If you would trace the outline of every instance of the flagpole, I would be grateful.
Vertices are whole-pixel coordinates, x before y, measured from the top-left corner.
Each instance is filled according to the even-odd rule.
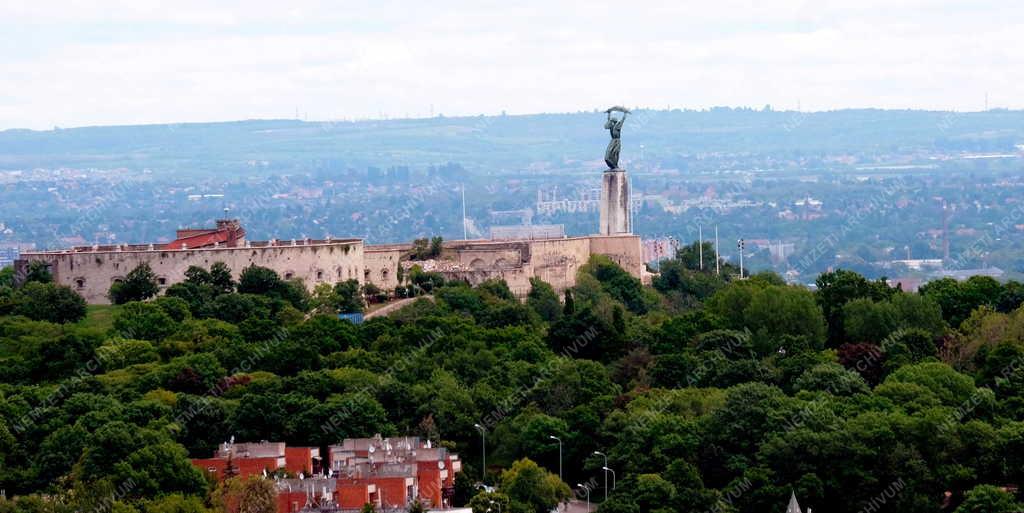
[[[715,255],[716,271],[716,275],[720,275],[720,266],[719,261],[720,263],[719,242],[718,231],[718,227],[716,224],[715,229]]]
[[[703,244],[702,229],[702,225],[698,224],[699,236],[699,261],[700,259],[699,268],[702,272],[703,268]]]

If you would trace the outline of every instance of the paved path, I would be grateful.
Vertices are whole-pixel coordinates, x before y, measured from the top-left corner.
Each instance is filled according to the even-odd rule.
[[[369,319],[381,316],[386,316],[420,298],[425,298],[432,301],[435,299],[430,294],[413,298],[405,298],[386,305],[378,309],[368,313],[364,317],[364,319]]]

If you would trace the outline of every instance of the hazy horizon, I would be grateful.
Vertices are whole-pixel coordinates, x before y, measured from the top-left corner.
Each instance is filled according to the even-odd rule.
[[[113,124],[89,124],[83,125],[40,127],[12,127],[0,128],[0,132],[27,130],[37,132],[60,130],[99,128],[119,128],[173,125],[228,124],[235,123],[291,121],[307,123],[356,123],[371,122],[433,120],[446,118],[455,120],[481,117],[495,117],[503,115],[518,117],[574,115],[600,112],[603,116],[603,109],[592,108],[572,111],[531,112],[515,113],[487,113],[448,115],[444,113],[436,113],[434,117],[427,116],[391,117],[329,118],[262,117],[230,119],[213,119],[197,121],[169,121]],[[692,108],[684,106],[672,106],[671,110],[689,112],[709,112],[715,109],[748,109],[758,111],[769,105],[776,114],[797,113],[802,116],[852,111],[908,112],[929,113],[980,114],[997,110],[1005,112],[1024,112],[1024,107],[1018,108],[993,107],[987,111],[983,109],[974,110],[902,109],[893,108],[889,109],[874,107],[851,107],[822,110],[802,110],[783,108],[777,108],[773,104],[758,105],[719,105],[700,108]],[[629,106],[635,111],[642,110],[666,112],[666,107]]]
[[[824,2],[781,0],[767,4],[736,1],[682,4],[591,2],[585,4],[444,2],[427,6],[363,2],[338,7],[311,0],[292,3],[286,9],[268,1],[211,7],[192,1],[165,8],[157,2],[74,4],[38,3],[0,6],[0,26],[7,35],[0,54],[5,73],[0,80],[0,129],[123,125],[295,118],[317,120],[409,118],[588,111],[609,104],[698,109],[725,106],[811,111],[864,108],[960,111],[1024,107],[1016,92],[1024,77],[1024,6],[1005,0],[973,2],[958,0],[888,2],[839,0]]]

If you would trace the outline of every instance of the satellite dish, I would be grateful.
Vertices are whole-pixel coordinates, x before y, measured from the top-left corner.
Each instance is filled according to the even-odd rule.
[[[376,449],[375,446],[370,446],[368,450],[369,453],[372,454],[374,453]]]
[[[440,470],[444,470],[445,468],[445,462],[440,460],[437,463],[438,467]]]

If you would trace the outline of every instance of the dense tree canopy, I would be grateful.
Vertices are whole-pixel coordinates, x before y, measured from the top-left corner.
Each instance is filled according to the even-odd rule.
[[[36,281],[30,281],[12,293],[10,301],[10,313],[17,315],[22,315],[34,320],[45,321],[61,324],[80,320],[86,315],[86,304],[82,297],[68,287],[49,283],[43,283]]]
[[[502,280],[472,286],[412,267],[408,277],[413,290],[432,292],[395,313],[356,324],[338,319],[335,312],[356,310],[366,290],[342,282],[310,293],[266,268],[247,267],[236,284],[223,264],[192,268],[157,299],[142,297],[83,313],[77,294],[41,280],[18,287],[0,284],[0,482],[10,499],[0,499],[0,512],[63,513],[95,507],[88,490],[111,491],[127,480],[135,485],[109,507],[122,513],[238,511],[269,511],[266,482],[260,479],[217,485],[188,463],[230,437],[324,447],[347,437],[418,434],[459,452],[463,462],[456,497],[479,513],[498,505],[507,512],[544,513],[566,499],[604,499],[604,453],[618,480],[600,512],[692,511],[779,512],[792,492],[816,511],[970,512],[1017,511],[1021,500],[1009,487],[1024,480],[1024,319],[1019,286],[979,280],[930,284],[921,294],[897,291],[843,269],[820,276],[816,292],[786,284],[776,275],[716,276],[694,260],[693,246],[663,264],[653,287],[647,287],[606,258],[593,258],[579,273],[576,286],[562,295],[537,278],[522,302]],[[481,438],[478,424],[487,432],[487,469],[480,468]],[[564,482],[558,478],[559,446],[551,437],[561,439]],[[479,492],[471,484],[482,477],[494,489]]]

